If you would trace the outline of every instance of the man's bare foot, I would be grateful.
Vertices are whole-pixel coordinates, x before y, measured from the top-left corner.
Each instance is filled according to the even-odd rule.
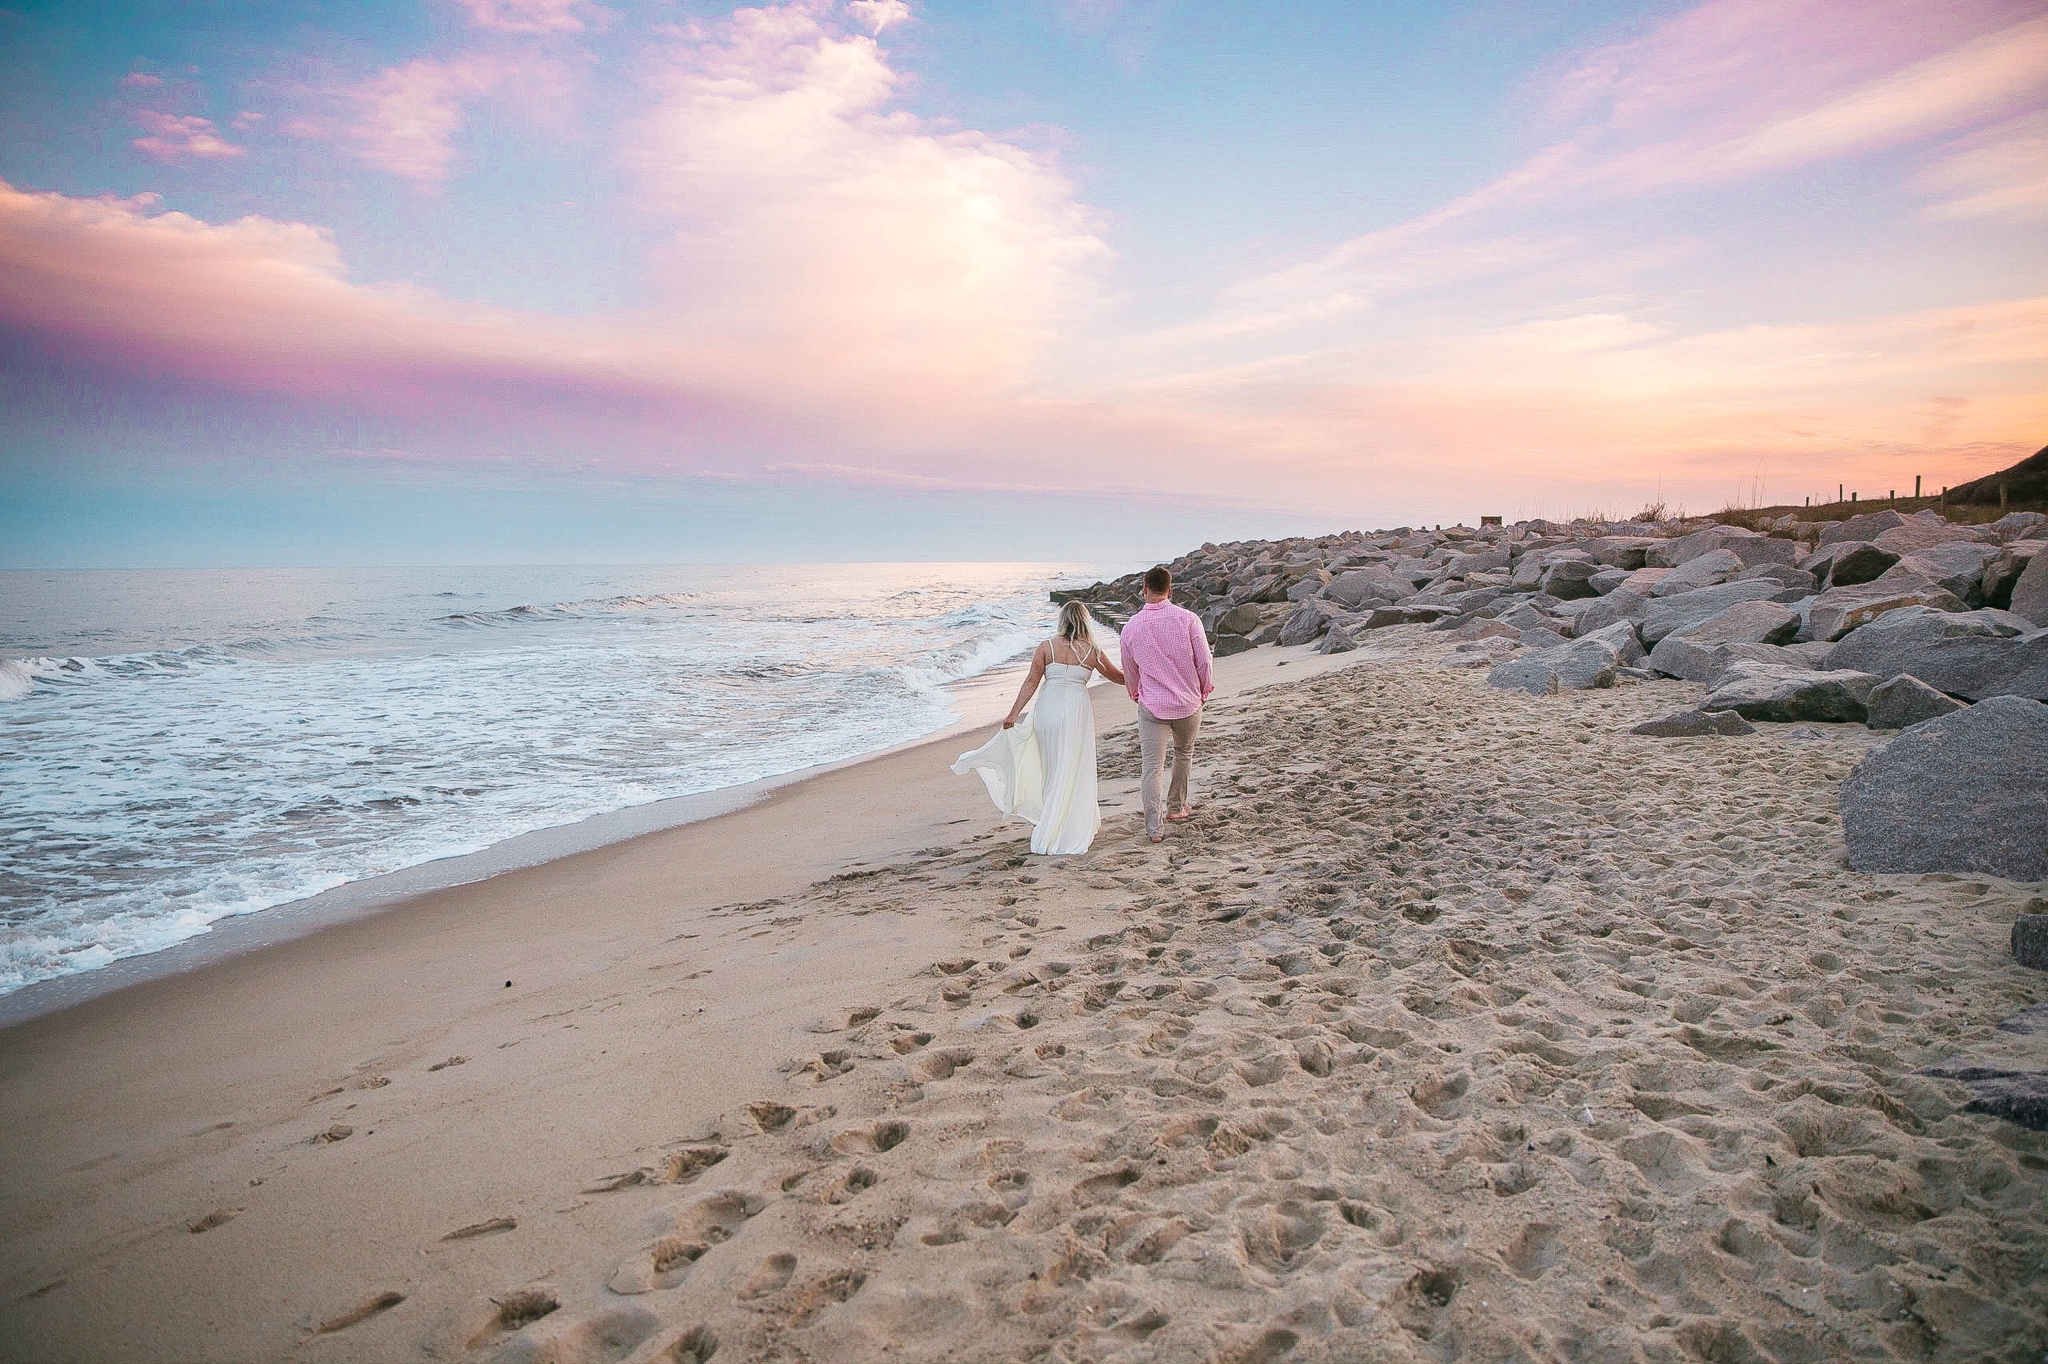
[[[1157,844],[1163,842],[1165,837],[1163,833],[1149,835],[1150,842]]]
[[[1169,821],[1182,822],[1192,819],[1194,811],[1192,805],[1182,807],[1177,811],[1166,816]]]

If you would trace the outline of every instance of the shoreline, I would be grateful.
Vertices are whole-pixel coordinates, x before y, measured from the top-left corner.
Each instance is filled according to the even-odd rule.
[[[103,966],[37,981],[0,995],[0,1031],[156,979],[204,968],[209,964],[398,909],[410,900],[743,810],[781,788],[971,731],[998,713],[1022,674],[1022,665],[1012,661],[948,686],[955,718],[935,731],[887,747],[707,791],[652,801],[514,835],[469,853],[440,857],[340,885],[315,894],[211,921],[204,930],[153,951],[115,959]]]

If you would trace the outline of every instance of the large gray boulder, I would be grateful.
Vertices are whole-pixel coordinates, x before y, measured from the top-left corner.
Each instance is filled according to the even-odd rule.
[[[1373,608],[1354,628],[1372,630],[1403,624],[1432,622],[1445,614],[1437,608],[1421,607],[1394,606]]]
[[[1590,633],[1619,621],[1640,621],[1647,616],[1650,606],[1648,598],[1622,586],[1607,593],[1576,614],[1575,621],[1581,631]]]
[[[1620,568],[1602,568],[1588,579],[1588,585],[1592,587],[1597,594],[1607,595],[1627,582],[1631,572]]]
[[[1699,643],[1716,644],[1752,643],[1782,644],[1791,642],[1798,629],[1800,620],[1798,613],[1775,601],[1743,601],[1733,605],[1705,620],[1686,627],[1675,633]]]
[[[1956,613],[1967,609],[1964,602],[1945,589],[1917,577],[1879,581],[1847,587],[1830,588],[1817,596],[1809,613],[1809,631],[1815,640],[1834,641],[1892,611],[1918,605]]]
[[[1987,528],[1999,536],[2002,541],[2036,538],[2048,524],[2048,515],[2035,512],[2013,512],[2001,517]]]
[[[1384,570],[1350,570],[1336,576],[1324,591],[1327,597],[1352,610],[1360,609],[1368,604],[1389,600],[1392,594],[1385,585],[1390,577]]]
[[[2033,559],[2048,547],[2048,543],[2040,540],[2019,540],[2004,546],[2000,553],[1986,564],[1981,589],[1984,606],[2009,609],[2012,596],[2018,582]]]
[[[1505,689],[1520,689],[1541,696],[1566,691],[1613,687],[1617,669],[1644,656],[1631,626],[1624,621],[1596,634],[1531,653],[1499,665],[1489,674],[1488,685]]]
[[[2048,626],[2048,552],[2035,555],[2018,578],[2012,591],[2008,609],[2040,626]]]
[[[1915,605],[1892,611],[1827,647],[1831,666],[1852,666],[1865,671],[1908,671],[1891,664],[1909,660],[1910,652],[1936,640],[1965,636],[1984,637],[2010,637],[2030,632],[2025,622],[2010,613],[1990,610],[1956,612]]]
[[[1217,635],[1230,635],[1249,636],[1256,631],[1261,623],[1260,613],[1254,605],[1246,603],[1232,606],[1220,613],[1215,619],[1214,630]]]
[[[1683,565],[1672,568],[1651,590],[1652,597],[1668,597],[1725,582],[1743,570],[1745,564],[1731,550],[1717,549],[1687,560]]]
[[[1862,541],[1843,541],[1822,547],[1799,565],[1833,586],[1849,586],[1873,580],[1892,567],[1903,556]]]
[[[1700,623],[1741,602],[1774,600],[1784,586],[1770,579],[1752,579],[1726,583],[1652,601],[1641,624],[1639,632],[1645,644],[1652,646],[1667,635]]]
[[[2015,635],[2010,612],[1945,612],[1909,606],[1858,629],[1833,646],[1826,658],[1828,668],[1861,671],[1884,677],[1909,674],[1946,694],[1974,701],[1997,695],[2017,695],[2048,701],[2048,630]]]
[[[1316,598],[1301,603],[1281,624],[1277,642],[1283,646],[1292,646],[1309,643],[1319,638],[1335,620],[1345,614],[1337,604],[1326,598]]]
[[[1627,590],[1645,598],[1649,598],[1656,584],[1671,571],[1668,567],[1647,567],[1630,573],[1620,586],[1620,590]]]
[[[1819,544],[1824,546],[1843,540],[1873,541],[1882,533],[1907,523],[1908,518],[1894,510],[1887,510],[1853,516],[1844,521],[1829,523],[1820,533]]]
[[[1598,564],[1626,571],[1632,571],[1644,567],[1646,552],[1656,541],[1650,537],[1617,535],[1596,538],[1585,543],[1584,548]]]
[[[1744,565],[1768,562],[1792,563],[1797,549],[1791,541],[1763,535],[1737,527],[1710,526],[1700,531],[1660,544],[1653,544],[1646,553],[1646,564],[1653,566],[1680,567],[1706,554],[1726,551],[1734,555]]]
[[[1589,582],[1599,567],[1589,562],[1571,560],[1551,564],[1543,573],[1539,581],[1539,590],[1562,600],[1597,596],[1598,592]]]
[[[2018,697],[1997,697],[1913,727],[1865,757],[1842,786],[1841,811],[1851,868],[1868,872],[1973,872],[2029,881],[2048,879],[2048,706]]]
[[[1494,688],[1522,690],[1538,696],[1555,695],[1561,690],[1557,672],[1546,655],[1546,651],[1506,661],[1493,668],[1487,678],[1487,685]]]
[[[1622,666],[1631,666],[1646,659],[1646,653],[1633,622],[1621,621],[1590,631],[1582,629],[1576,642],[1610,650],[1615,654],[1617,663]]]
[[[1909,573],[1939,585],[1972,606],[1981,604],[1983,580],[1987,564],[2003,552],[2001,546],[1954,540],[1907,554],[1887,573],[1896,578]]]
[[[1769,579],[1777,581],[1787,587],[1796,588],[1805,593],[1812,593],[1818,591],[1818,581],[1813,573],[1802,568],[1776,563],[1766,563],[1745,568],[1732,576],[1730,580]]]
[[[1867,704],[1866,724],[1873,729],[1900,729],[1962,709],[1964,704],[1908,674],[1900,674],[1872,688]]]
[[[1762,643],[1697,643],[1682,634],[1661,640],[1648,657],[1650,667],[1665,675],[1717,686],[1730,669],[1740,663],[1765,663],[1799,671],[1816,671],[1816,663],[1793,648]]]
[[[1958,542],[1997,543],[1997,534],[1985,528],[1955,525],[1939,520],[1923,520],[1916,516],[1900,526],[1889,529],[1873,537],[1872,543],[1881,548],[1904,556],[1943,544]]]
[[[1794,669],[1772,664],[1743,662],[1732,665],[1700,707],[1706,710],[1732,710],[1750,720],[1848,722],[1863,722],[1867,716],[1867,697],[1878,679],[1864,673],[1842,670],[1818,671]]]

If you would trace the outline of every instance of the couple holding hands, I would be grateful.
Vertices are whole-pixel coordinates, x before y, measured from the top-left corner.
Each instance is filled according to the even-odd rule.
[[[954,762],[954,773],[980,775],[999,811],[1024,818],[1035,826],[1030,850],[1042,854],[1075,854],[1087,851],[1099,829],[1094,716],[1086,690],[1094,673],[1123,685],[1138,708],[1144,813],[1148,837],[1156,843],[1164,839],[1164,822],[1190,819],[1189,776],[1203,703],[1212,691],[1211,655],[1200,619],[1170,601],[1172,578],[1167,568],[1156,565],[1143,576],[1144,605],[1121,630],[1118,664],[1094,643],[1092,618],[1083,602],[1064,603],[1054,637],[1038,644],[1019,693],[1000,730],[987,744]],[[1024,711],[1036,693],[1038,702],[1027,717]]]

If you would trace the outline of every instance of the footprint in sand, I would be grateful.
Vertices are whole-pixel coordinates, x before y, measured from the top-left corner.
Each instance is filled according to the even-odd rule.
[[[733,1238],[748,1219],[760,1213],[766,1202],[757,1194],[729,1189],[707,1194],[688,1203],[676,1215],[667,1234],[661,1236],[619,1266],[607,1284],[612,1292],[630,1296],[680,1285],[694,1263],[714,1247]]]
[[[837,1205],[850,1201],[880,1182],[880,1175],[864,1166],[857,1166],[847,1174],[826,1197],[826,1202]]]
[[[1501,1253],[1502,1260],[1512,1274],[1526,1282],[1537,1281],[1560,1257],[1557,1226],[1533,1222],[1524,1226],[1514,1239]]]
[[[879,1153],[889,1151],[908,1139],[911,1130],[908,1123],[898,1120],[886,1120],[864,1129],[850,1129],[835,1136],[830,1143],[831,1149],[839,1154]]]
[[[642,1185],[672,1185],[690,1182],[707,1169],[724,1161],[731,1152],[723,1145],[690,1146],[666,1156],[658,1165],[642,1167],[630,1172],[605,1177],[582,1193],[605,1193]]]
[[[785,1130],[796,1116],[796,1110],[786,1105],[771,1101],[762,1101],[747,1105],[747,1113],[760,1131],[765,1134],[773,1134]]]
[[[508,1216],[501,1216],[461,1227],[439,1238],[443,1242],[453,1242],[491,1235],[516,1229],[518,1219]]]
[[[406,1294],[394,1290],[376,1294],[348,1311],[319,1323],[312,1328],[310,1335],[317,1336],[332,1334],[347,1329],[393,1308],[406,1301]]]
[[[766,1256],[737,1291],[736,1297],[744,1301],[752,1301],[780,1291],[789,1283],[797,1266],[797,1256],[789,1253],[777,1253]]]
[[[222,1207],[214,1210],[201,1217],[186,1224],[186,1230],[193,1234],[200,1234],[223,1225],[237,1217],[242,1210],[230,1207]]]
[[[1213,1356],[1215,1364],[1273,1364],[1293,1351],[1299,1343],[1298,1334],[1284,1328],[1268,1328],[1262,1331],[1249,1332],[1224,1338]]]
[[[708,1364],[718,1348],[719,1338],[709,1325],[699,1324],[686,1330],[656,1356],[657,1364]]]
[[[953,1048],[924,1054],[910,1065],[911,1077],[921,1083],[929,1083],[949,1079],[961,1068],[970,1064],[974,1058],[974,1052],[965,1049]]]
[[[804,1286],[798,1293],[791,1319],[793,1325],[802,1325],[830,1305],[847,1301],[860,1291],[866,1280],[866,1273],[859,1269],[849,1267],[836,1270]]]
[[[517,1331],[557,1311],[560,1306],[559,1296],[551,1285],[537,1284],[516,1289],[489,1301],[490,1311],[483,1325],[468,1338],[465,1349],[476,1350],[503,1336]]]

